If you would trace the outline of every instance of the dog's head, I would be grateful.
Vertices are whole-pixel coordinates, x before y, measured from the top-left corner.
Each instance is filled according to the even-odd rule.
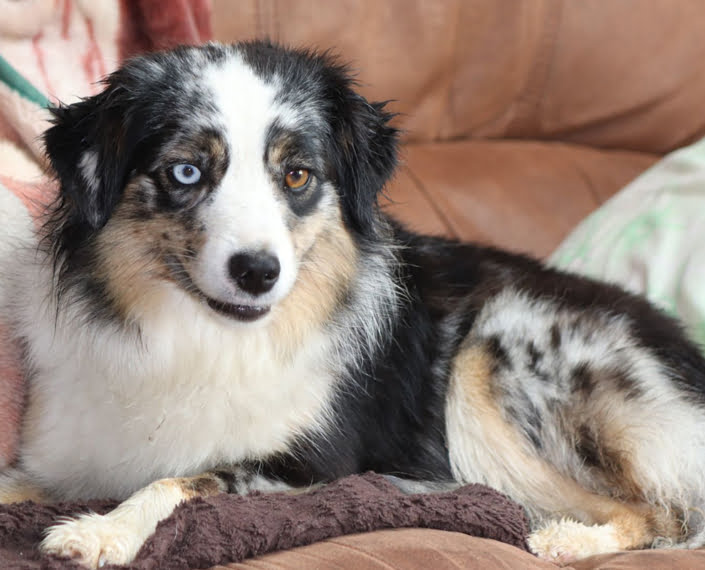
[[[73,274],[87,271],[126,312],[139,295],[168,283],[209,305],[212,310],[242,321],[257,320],[289,295],[310,259],[324,257],[322,248],[328,248],[343,265],[351,263],[347,242],[356,248],[374,239],[380,222],[376,198],[395,167],[397,131],[388,124],[391,115],[354,92],[349,72],[327,55],[285,49],[268,43],[255,42],[237,45],[192,47],[136,58],[107,78],[103,93],[54,111],[55,123],[45,134],[46,149],[61,186],[60,202],[49,228],[60,276],[70,281]]]

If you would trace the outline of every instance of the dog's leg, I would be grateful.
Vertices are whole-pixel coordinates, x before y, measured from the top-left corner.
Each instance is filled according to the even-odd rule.
[[[9,469],[0,473],[0,504],[16,503],[28,500],[40,503],[49,502],[49,497],[19,469]]]
[[[559,520],[551,520],[529,536],[528,543],[532,551],[539,557],[561,565],[596,554],[639,548],[650,547],[657,538],[675,542],[681,538],[683,529],[676,516],[666,510],[643,503],[633,505],[620,502],[603,496],[590,493],[576,487],[569,491],[570,509],[575,512],[582,511],[582,518],[596,523],[590,524],[579,522],[570,516]],[[565,485],[559,483],[558,487],[572,487],[571,482],[564,481]],[[559,493],[565,489],[555,490]]]
[[[289,490],[288,486],[253,473],[243,468],[204,473],[194,477],[161,479],[135,493],[115,509],[105,515],[89,514],[65,521],[49,529],[41,548],[44,552],[73,559],[90,568],[100,567],[107,564],[125,564],[132,561],[145,541],[155,530],[158,523],[169,516],[180,503],[199,497],[206,497],[225,492],[235,492],[243,494],[253,490],[272,491]]]
[[[554,519],[531,535],[529,545],[536,554],[553,562],[566,563],[592,555],[648,546],[659,537],[676,541],[682,538],[682,529],[675,512],[646,503],[635,491],[631,499],[622,501],[592,492],[540,456],[512,422],[502,414],[493,391],[493,376],[496,372],[495,357],[485,344],[469,342],[456,359],[449,386],[446,414],[450,462],[456,479],[469,482],[482,482],[508,494],[527,508],[535,524]],[[625,463],[621,473],[629,473],[630,466]]]

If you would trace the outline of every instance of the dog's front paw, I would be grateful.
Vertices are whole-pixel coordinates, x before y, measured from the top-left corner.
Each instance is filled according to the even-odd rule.
[[[564,565],[595,554],[613,552],[619,550],[619,545],[615,533],[615,528],[611,524],[589,526],[572,520],[565,519],[560,521],[552,521],[542,528],[531,534],[528,539],[529,548],[540,558],[560,565]]]
[[[48,530],[47,535],[40,547],[44,553],[72,559],[89,568],[98,568],[108,564],[126,564],[132,561],[136,555],[143,542],[138,533],[131,529],[126,525],[109,517],[95,514],[91,514],[64,521]]]

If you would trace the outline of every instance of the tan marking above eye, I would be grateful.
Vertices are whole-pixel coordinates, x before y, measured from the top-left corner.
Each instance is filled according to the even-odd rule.
[[[292,190],[297,190],[301,189],[306,186],[310,178],[310,171],[306,169],[297,169],[291,170],[285,175],[285,183],[287,187]]]

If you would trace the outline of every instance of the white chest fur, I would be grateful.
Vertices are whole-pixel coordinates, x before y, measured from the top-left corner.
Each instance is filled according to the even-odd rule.
[[[323,429],[333,386],[332,375],[325,365],[329,345],[323,333],[317,333],[293,353],[272,343],[266,324],[230,325],[179,292],[173,292],[150,317],[140,336],[85,324],[68,316],[54,329],[50,310],[39,316],[45,323],[25,327],[38,371],[32,380],[30,404],[23,436],[22,462],[25,468],[66,499],[103,496],[121,498],[157,478],[192,474],[219,464],[254,458],[284,450],[296,435],[308,429]]]

